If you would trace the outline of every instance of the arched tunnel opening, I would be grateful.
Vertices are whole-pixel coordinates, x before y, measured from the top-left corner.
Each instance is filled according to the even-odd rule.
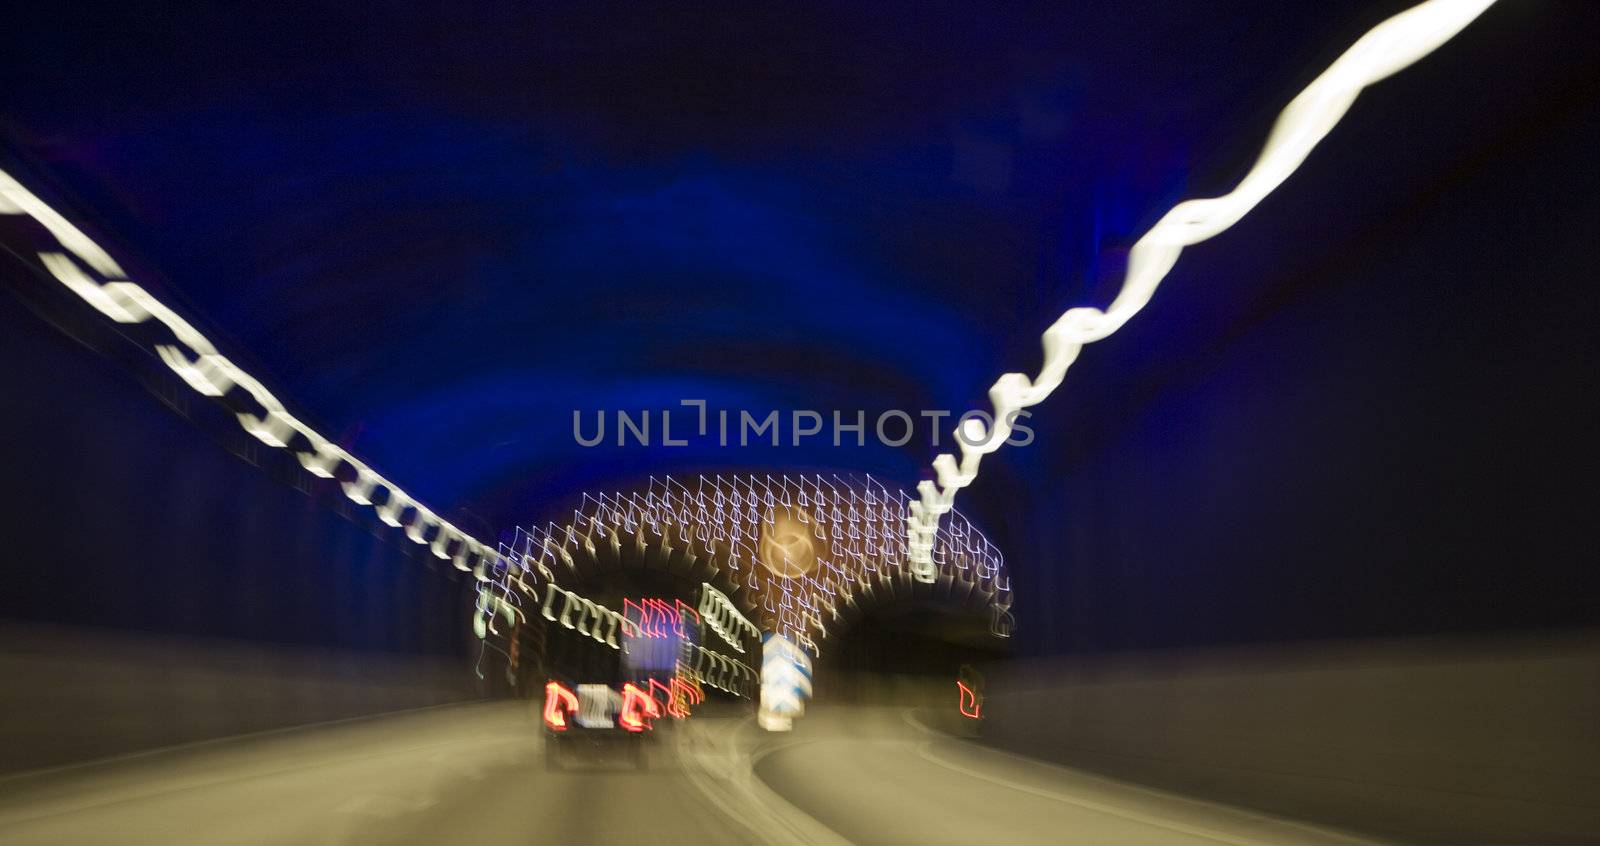
[[[982,665],[1004,651],[986,643],[1010,635],[1012,594],[1001,554],[982,532],[952,508],[920,561],[914,539],[904,530],[918,505],[868,475],[760,475],[700,476],[686,483],[660,476],[628,492],[584,494],[568,522],[516,530],[514,538],[476,566],[475,631],[482,642],[479,665],[502,668],[492,688],[522,696],[570,698],[566,683],[637,685],[662,692],[665,712],[686,717],[690,706],[671,691],[684,690],[700,705],[704,686],[756,703],[760,726],[769,731],[789,731],[814,698],[818,682],[837,685],[837,701],[883,696],[892,689],[924,688],[923,703],[960,679],[974,718],[982,698]],[[854,631],[843,667],[829,671],[829,645]],[[655,658],[663,649],[676,650],[677,659]],[[885,650],[898,638],[902,654]]]
[[[817,660],[814,675],[814,702],[819,709],[835,705],[915,705],[958,712],[961,705],[957,681],[965,679],[969,684],[986,677],[985,670],[1013,655],[1013,640],[994,636],[987,615],[934,602],[906,601],[875,607],[822,643],[824,654]]]

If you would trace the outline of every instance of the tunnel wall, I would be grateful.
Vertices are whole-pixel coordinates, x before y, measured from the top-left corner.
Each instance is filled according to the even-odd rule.
[[[1090,658],[1027,661],[992,671],[984,739],[1002,748],[1196,796],[1305,819],[1326,821],[1412,842],[1448,843],[1487,842],[1546,843],[1590,842],[1600,827],[1600,642],[1600,635],[1563,637],[1408,639],[1352,643],[1134,653]]]
[[[7,688],[0,705],[0,773],[33,770],[223,737],[468,700],[478,695],[469,670],[454,658],[332,649],[220,639],[206,639],[41,625],[0,626],[0,674]]]
[[[973,512],[1008,555],[1015,581],[1019,642],[1038,654],[1176,648],[1212,644],[1600,626],[1600,523],[1596,522],[1600,416],[1600,299],[1594,287],[1600,170],[1588,165],[1600,143],[1600,107],[1572,75],[1528,80],[1522,114],[1462,135],[1391,136],[1455,78],[1418,65],[1401,85],[1364,92],[1360,109],[1270,203],[1203,248],[1188,250],[1149,306],[1115,335],[1086,349],[1065,387],[1036,409],[1035,444],[994,454],[962,502],[1001,499],[996,518]],[[1471,48],[1454,43],[1434,59],[1461,63]],[[998,475],[1009,465],[1023,483]]]
[[[471,580],[339,497],[336,485],[309,477],[287,455],[255,445],[226,410],[195,396],[152,357],[126,342],[86,308],[42,315],[0,292],[0,476],[5,492],[0,513],[0,688],[0,773],[50,767],[231,735],[430,705],[480,696],[473,665],[477,652],[470,625]],[[49,322],[75,318],[65,333]]]

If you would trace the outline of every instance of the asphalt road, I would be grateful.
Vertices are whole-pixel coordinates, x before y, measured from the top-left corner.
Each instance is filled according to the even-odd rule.
[[[621,756],[589,755],[548,772],[534,715],[526,704],[494,703],[451,707],[219,742],[0,781],[0,842],[8,844],[113,844],[620,843],[818,843],[1349,844],[1363,841],[1028,761],[929,732],[910,711],[897,708],[844,708],[816,713],[792,735],[761,735],[744,716],[700,717],[660,733],[642,772]]]

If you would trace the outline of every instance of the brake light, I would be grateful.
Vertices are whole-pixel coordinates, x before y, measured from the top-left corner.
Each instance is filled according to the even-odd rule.
[[[551,680],[546,687],[546,699],[543,712],[543,720],[550,729],[556,731],[564,731],[568,728],[566,718],[567,712],[575,712],[578,707],[578,700],[573,692],[557,682]]]
[[[625,683],[623,689],[623,704],[619,722],[622,728],[631,732],[640,732],[651,727],[645,718],[659,718],[661,714],[659,707],[652,697],[631,683]]]

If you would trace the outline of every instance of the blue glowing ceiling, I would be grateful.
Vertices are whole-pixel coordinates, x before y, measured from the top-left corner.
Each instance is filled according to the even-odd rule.
[[[327,432],[445,513],[464,507],[499,527],[546,515],[582,488],[656,473],[730,469],[855,469],[914,484],[934,452],[922,438],[902,448],[808,445],[765,449],[577,447],[571,435],[572,410],[672,408],[680,398],[706,398],[713,408],[842,411],[973,407],[999,372],[1037,367],[1036,336],[1067,305],[1101,301],[1117,279],[1119,252],[1176,199],[1219,189],[1244,168],[1277,108],[1356,35],[1405,3],[1050,3],[1021,7],[862,4],[725,7],[484,4],[449,11],[168,7],[112,8],[65,23],[37,4],[6,25],[21,49],[6,51],[0,109],[7,145],[103,234],[147,286],[180,304]],[[1284,280],[1362,231],[1363,218],[1402,203],[1450,160],[1518,101],[1494,94],[1472,115],[1443,111],[1429,131],[1392,123],[1465,62],[1445,57],[1362,105],[1345,132],[1253,229],[1204,248],[1127,335],[1092,349],[1060,397],[1041,407],[1036,451],[1004,456],[978,513],[1018,501],[1017,477],[1043,491],[1094,431],[1122,424],[1149,393],[1270,310]],[[1337,213],[1313,196],[1341,191]],[[1342,163],[1362,161],[1363,179],[1352,180]],[[1406,156],[1374,156],[1386,139]]]

